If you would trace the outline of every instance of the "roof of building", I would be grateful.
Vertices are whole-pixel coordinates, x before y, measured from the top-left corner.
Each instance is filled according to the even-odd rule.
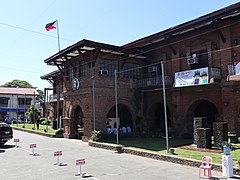
[[[4,87],[0,87],[0,94],[11,95],[26,95],[24,94],[29,95],[39,95],[39,94],[36,90],[35,88],[20,88]]]
[[[84,39],[64,49],[43,61],[49,65],[60,65],[64,62],[71,59],[83,54],[87,52],[98,50],[100,52],[116,55],[122,56],[126,57],[126,56],[140,59],[144,59],[147,57],[141,56],[136,56],[137,52],[135,52],[131,50],[123,50],[121,47],[113,45],[97,42],[89,40]]]
[[[240,3],[236,3],[234,4],[226,7],[208,14],[207,14],[195,19],[181,24],[167,29],[151,35],[142,38],[124,45],[121,47],[125,49],[130,49],[139,48],[151,45],[159,42],[168,40],[169,37],[180,35],[194,31],[207,26],[218,27],[218,23],[230,18],[232,18],[240,15]]]
[[[54,78],[52,77],[58,76],[62,74],[62,71],[58,70],[54,70],[56,71],[53,71],[40,77],[41,79],[46,80],[51,80]]]

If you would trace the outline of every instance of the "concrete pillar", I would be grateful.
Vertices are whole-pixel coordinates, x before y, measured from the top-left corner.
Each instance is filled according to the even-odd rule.
[[[198,136],[197,131],[198,128],[203,128],[204,127],[204,123],[205,123],[207,119],[204,117],[194,117],[193,120],[194,121],[193,124],[193,132],[194,130],[193,134],[194,138],[193,137],[194,141],[194,144],[198,144],[197,143]]]
[[[203,148],[210,149],[212,144],[211,141],[211,129],[209,128],[197,128],[197,132],[198,136],[197,141],[197,148]]]
[[[219,147],[221,146],[223,141],[228,141],[228,127],[226,122],[217,122],[213,123],[213,131],[214,141],[214,145],[215,147]]]

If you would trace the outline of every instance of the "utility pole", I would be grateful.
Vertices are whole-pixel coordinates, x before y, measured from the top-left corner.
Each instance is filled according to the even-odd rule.
[[[35,103],[36,105],[35,98],[35,90],[34,93],[34,105],[33,114],[34,118],[33,116],[34,122],[34,130],[35,128],[35,124],[36,120],[35,113]]]

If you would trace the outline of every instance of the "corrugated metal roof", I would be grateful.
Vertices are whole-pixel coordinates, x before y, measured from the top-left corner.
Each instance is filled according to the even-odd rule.
[[[0,87],[0,94],[20,95],[34,95],[35,92],[35,95],[39,95],[39,94],[36,90],[35,88],[18,88],[4,87]]]

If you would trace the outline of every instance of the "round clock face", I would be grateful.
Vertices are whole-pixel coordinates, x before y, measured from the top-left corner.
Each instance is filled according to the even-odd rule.
[[[72,90],[75,90],[79,89],[80,85],[80,82],[79,81],[75,76],[72,80]]]

